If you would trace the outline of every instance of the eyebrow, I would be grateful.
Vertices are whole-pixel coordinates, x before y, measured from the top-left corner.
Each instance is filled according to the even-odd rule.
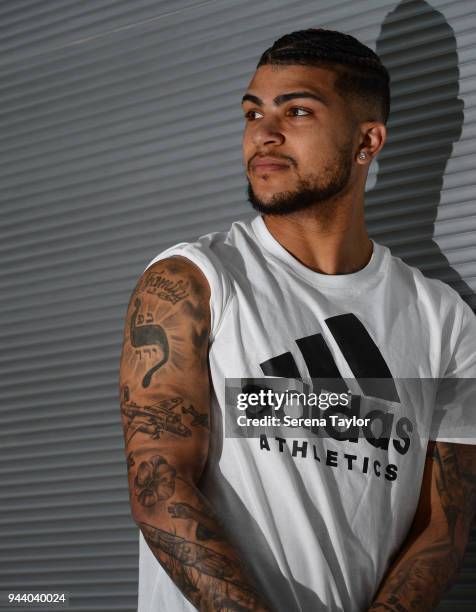
[[[301,98],[308,98],[313,99],[327,106],[328,106],[328,102],[323,96],[307,91],[299,91],[297,92],[292,92],[276,96],[273,101],[277,106],[281,105],[290,100]],[[261,107],[263,106],[263,101],[258,97],[250,93],[246,93],[242,99],[242,104],[247,101],[251,102]]]

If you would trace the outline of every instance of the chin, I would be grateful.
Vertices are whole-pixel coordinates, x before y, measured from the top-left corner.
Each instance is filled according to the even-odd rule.
[[[271,202],[275,196],[279,195],[282,192],[278,191],[271,191],[267,190],[265,191],[261,190],[257,189],[259,190],[254,190],[255,195],[265,204],[267,204]]]
[[[275,197],[289,191],[289,185],[287,190],[285,185],[282,186],[274,184],[272,185],[268,183],[264,184],[261,180],[258,184],[252,184],[252,188],[254,193],[258,198],[264,202],[267,202],[271,200]]]

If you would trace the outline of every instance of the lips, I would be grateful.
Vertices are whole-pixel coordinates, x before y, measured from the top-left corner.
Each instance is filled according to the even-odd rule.
[[[252,170],[265,170],[269,171],[276,170],[282,170],[289,167],[289,164],[275,158],[269,157],[265,157],[261,158],[256,158],[252,163]]]

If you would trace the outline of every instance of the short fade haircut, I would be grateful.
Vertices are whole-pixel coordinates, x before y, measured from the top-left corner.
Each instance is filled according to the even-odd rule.
[[[357,113],[356,121],[381,121],[386,125],[390,110],[390,78],[387,70],[376,53],[352,36],[336,31],[319,28],[310,28],[285,35],[276,40],[262,55],[256,68],[265,65],[300,65],[326,68],[336,73],[335,90],[344,98],[354,100]]]

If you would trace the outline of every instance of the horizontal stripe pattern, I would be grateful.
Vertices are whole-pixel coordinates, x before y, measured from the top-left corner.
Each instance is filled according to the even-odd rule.
[[[318,25],[351,33],[380,53],[392,76],[392,104],[388,143],[370,170],[366,196],[366,215],[372,237],[389,246],[394,254],[454,287],[476,309],[476,218],[474,206],[476,111],[476,19],[472,0],[432,0],[431,4],[410,1],[403,11],[395,0],[262,0],[176,0],[173,5],[162,0],[48,0],[18,0],[0,5],[0,127],[2,138],[0,157],[0,338],[1,342],[0,515],[0,589],[61,588],[71,591],[73,610],[136,610],[138,533],[130,515],[123,443],[118,407],[117,374],[124,314],[131,290],[148,261],[166,247],[230,225],[233,220],[252,217],[246,198],[240,145],[243,122],[239,102],[261,52],[281,33]],[[474,530],[459,580],[437,610],[473,610],[476,597],[476,534]]]

